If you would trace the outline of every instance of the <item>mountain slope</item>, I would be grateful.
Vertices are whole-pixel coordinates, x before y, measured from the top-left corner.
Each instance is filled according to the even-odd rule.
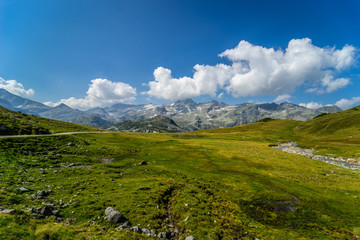
[[[56,119],[56,120],[72,122],[73,119],[76,119],[83,116],[84,116],[88,115],[82,111],[75,109],[73,109],[68,106],[64,104],[60,104],[46,111],[39,113],[40,116],[46,118]]]
[[[318,135],[335,135],[339,136],[339,134],[344,135],[344,134],[351,135],[359,131],[360,127],[360,106],[355,107],[338,113],[327,114],[317,117],[309,121],[302,123],[298,130],[300,132],[305,132]]]
[[[183,132],[184,130],[179,127],[173,120],[165,116],[160,115],[155,117],[144,120],[127,120],[120,123],[114,125],[113,127],[109,128],[109,130],[125,131],[132,132]]]
[[[197,133],[210,135],[217,134],[217,137],[224,135],[228,139],[230,135],[235,139],[243,141],[254,141],[269,142],[272,144],[276,144],[284,142],[291,141],[298,143],[301,147],[312,148],[316,150],[316,154],[335,156],[341,156],[351,158],[360,158],[360,105],[351,109],[336,113],[319,115],[318,117],[307,121],[282,120],[274,119],[267,121],[262,121],[245,125],[222,129],[218,129],[197,131]]]
[[[98,131],[99,129],[94,128],[71,123],[63,122],[55,120],[43,118],[9,110],[0,106],[0,135],[4,135],[43,134],[66,132],[91,131]]]
[[[0,89],[0,98],[7,101],[12,107],[13,108],[24,110],[28,112],[28,113],[37,114],[51,109],[52,108],[41,103],[24,98],[10,93],[4,89]],[[7,107],[11,107],[5,105],[1,104],[1,106]]]

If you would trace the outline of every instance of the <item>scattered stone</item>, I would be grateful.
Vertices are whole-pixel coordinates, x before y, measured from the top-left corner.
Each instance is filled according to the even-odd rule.
[[[22,154],[25,155],[31,155],[33,153],[30,151],[22,151]]]
[[[64,222],[63,221],[64,225],[68,226],[69,225],[76,222],[78,220],[75,218],[67,218]]]
[[[54,216],[58,217],[59,215],[59,211],[57,210],[53,210],[52,212]]]
[[[131,225],[129,221],[126,221],[126,222],[122,224],[122,225],[118,227],[118,230],[127,229],[128,229],[132,226]]]
[[[56,154],[57,159],[58,158],[62,158],[62,155],[60,154]]]
[[[108,229],[105,227],[103,227],[99,229],[103,232],[104,232]]]
[[[65,145],[67,146],[74,146],[75,144],[71,142],[70,142]]]
[[[16,210],[14,209],[3,209],[5,210],[1,210],[0,213],[3,214],[12,214],[16,212]]]
[[[149,164],[145,161],[141,161],[139,164],[139,166],[147,165]]]
[[[45,216],[49,216],[54,215],[53,213],[53,209],[52,207],[47,205],[47,206],[42,207],[39,212],[41,214],[39,215]]]
[[[143,233],[149,236],[151,236],[150,230],[147,229],[147,228],[143,228],[141,229],[142,233]]]
[[[41,190],[37,192],[36,195],[40,197],[45,197],[49,195],[49,192],[45,190]]]
[[[22,192],[28,192],[29,190],[27,188],[21,187],[17,189],[19,190],[17,191]]]
[[[193,236],[189,236],[184,239],[186,240],[194,240],[195,238]]]
[[[158,238],[162,239],[166,239],[166,232],[161,232],[157,235],[158,237]]]
[[[122,214],[116,209],[111,207],[107,207],[109,208],[106,208],[105,213],[106,216],[109,221],[113,223],[118,223],[122,218]]]
[[[135,226],[130,229],[130,230],[137,233],[142,233],[142,229],[138,226]]]
[[[46,174],[46,172],[47,171],[43,170],[42,169],[41,174]]]
[[[292,206],[275,206],[274,209],[275,212],[287,212],[285,213],[291,212],[295,212],[296,210],[296,208]]]

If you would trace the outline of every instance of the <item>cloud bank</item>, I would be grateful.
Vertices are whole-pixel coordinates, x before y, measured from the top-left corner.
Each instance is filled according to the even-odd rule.
[[[301,103],[298,105],[309,109],[317,109],[322,107],[324,106],[320,103],[316,102],[311,102],[307,103]]]
[[[116,103],[129,103],[135,100],[136,93],[136,89],[132,87],[128,84],[120,82],[113,82],[107,79],[99,79],[101,78],[92,80],[88,90],[85,98],[76,98],[72,97],[67,99],[61,99],[58,103],[49,102],[43,103],[49,106],[55,106],[59,104],[63,103],[73,108],[83,109],[87,109],[95,107],[104,107],[109,106]]]
[[[32,89],[30,89],[26,90],[23,85],[15,80],[4,80],[4,79],[0,77],[0,88],[2,88],[13,94],[24,97],[30,97],[34,95],[35,91]]]
[[[286,95],[293,92],[297,87],[304,86],[307,92],[311,92],[320,94],[333,92],[350,84],[350,78],[337,78],[341,72],[355,64],[355,55],[356,49],[352,46],[346,45],[341,49],[337,49],[328,47],[322,48],[313,45],[310,38],[292,39],[285,50],[256,46],[246,41],[242,41],[234,48],[225,51],[218,55],[230,61],[232,65],[218,64],[214,66],[198,64],[194,66],[194,73],[192,77],[173,78],[171,70],[163,67],[158,67],[154,72],[154,80],[147,84],[150,89],[143,93],[155,97],[170,100],[178,100],[205,95],[209,95],[215,97],[218,90],[224,90],[234,97]]]
[[[335,105],[336,105],[341,108],[343,109],[347,109],[360,104],[360,97],[353,97],[350,99],[342,99],[336,102]]]

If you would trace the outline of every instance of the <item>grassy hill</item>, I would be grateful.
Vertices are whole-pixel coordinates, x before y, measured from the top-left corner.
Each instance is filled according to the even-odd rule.
[[[77,124],[70,123],[49,119],[34,116],[18,112],[15,112],[2,107],[0,107],[0,135],[19,135],[44,134],[64,132],[72,132],[93,131],[97,131],[98,129],[90,127]]]
[[[294,129],[294,133],[298,138],[301,145],[308,147],[314,147],[322,154],[327,155],[331,154],[334,155],[338,155],[346,157],[360,157],[360,105],[351,109],[338,113],[328,114],[317,117],[309,121],[301,123],[298,127]]]
[[[360,194],[360,172],[331,165],[301,156],[290,154],[268,147],[269,144],[287,141],[295,141],[306,143],[309,137],[309,145],[342,153],[343,146],[348,146],[348,154],[356,155],[356,149],[350,144],[358,144],[359,129],[350,124],[353,141],[338,145],[339,141],[346,138],[346,129],[332,130],[336,124],[327,127],[332,133],[325,136],[311,133],[311,125],[317,123],[327,125],[322,118],[335,119],[354,117],[351,109],[338,115],[326,115],[304,123],[290,120],[269,120],[238,127],[185,133],[161,134],[120,133],[85,134],[23,138],[0,139],[0,205],[3,209],[0,215],[0,236],[9,239],[154,239],[142,233],[137,233],[130,230],[116,230],[121,223],[111,223],[105,217],[105,209],[110,206],[118,209],[132,225],[168,235],[170,239],[183,239],[189,236],[200,239],[351,239],[360,236],[359,202]],[[57,212],[46,217],[40,213],[46,206]],[[326,139],[328,144],[321,145]]]

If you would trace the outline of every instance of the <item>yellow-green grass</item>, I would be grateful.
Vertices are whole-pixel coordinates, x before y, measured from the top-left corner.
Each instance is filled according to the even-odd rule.
[[[197,239],[342,239],[351,238],[360,226],[359,214],[360,178],[359,171],[352,171],[300,156],[287,153],[268,147],[270,143],[292,140],[297,140],[299,136],[293,136],[293,130],[300,122],[277,120],[228,129],[201,131],[183,134],[143,134],[123,133],[83,134],[71,136],[57,136],[37,138],[29,139],[0,139],[0,146],[3,150],[0,155],[1,162],[0,205],[7,208],[14,208],[19,211],[13,215],[0,215],[0,231],[7,239],[56,237],[60,239],[79,239],[92,237],[102,239],[145,239],[146,235],[114,230],[117,226],[104,219],[104,209],[110,205],[118,209],[134,224],[161,232],[169,222],[173,222],[183,233],[180,240],[192,234]],[[45,219],[36,219],[23,211],[28,207],[40,207],[44,201],[55,205],[64,219],[76,218],[75,222],[67,226],[62,223],[56,223],[53,217]],[[32,199],[31,194],[42,189],[52,189],[51,194],[45,199]],[[287,213],[274,211],[274,207],[284,205],[296,207],[297,211]],[[28,188],[31,192],[20,194],[17,189],[22,186]],[[60,166],[74,163],[78,168],[64,168]],[[23,155],[21,151],[30,151],[33,155]],[[168,207],[171,212],[171,219],[167,221]],[[144,166],[137,165],[142,161],[149,162]],[[41,173],[40,168],[46,169],[46,174]],[[70,141],[76,146],[66,146]]]
[[[98,131],[100,131],[99,129],[82,125],[55,120],[51,119],[43,118],[19,112],[15,112],[7,109],[0,106],[0,135],[9,135],[46,134],[50,133],[73,132]]]
[[[330,154],[347,157],[360,157],[360,106],[338,113],[325,115],[303,123],[294,129],[294,133],[299,139],[299,143],[304,146],[314,146],[321,154]]]

